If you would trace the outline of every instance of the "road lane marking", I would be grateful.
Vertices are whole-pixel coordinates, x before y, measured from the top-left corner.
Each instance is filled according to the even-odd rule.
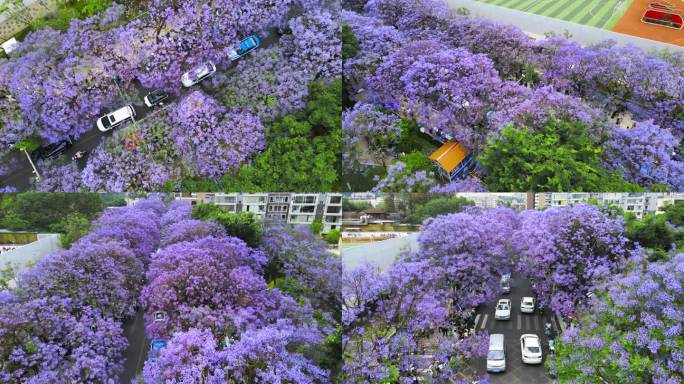
[[[539,316],[535,316],[534,319],[534,330],[539,330]]]
[[[485,314],[483,318],[482,324],[481,325],[481,329],[485,329],[486,324],[488,319],[488,314]]]
[[[477,314],[474,322],[474,328],[476,329],[481,315],[479,314]]]
[[[531,326],[530,324],[530,320],[529,316],[524,316],[525,320],[525,331],[530,330]]]
[[[521,330],[521,316],[519,313],[517,316],[517,330]]]

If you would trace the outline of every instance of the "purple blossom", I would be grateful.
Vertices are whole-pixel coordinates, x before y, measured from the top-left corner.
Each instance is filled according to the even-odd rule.
[[[581,204],[573,207],[554,208],[541,211],[524,211],[521,215],[521,224],[516,236],[521,257],[518,267],[532,280],[539,303],[550,306],[555,312],[564,315],[573,315],[577,308],[587,304],[586,298],[593,286],[624,268],[625,264],[634,254],[628,247],[628,240],[624,235],[624,228],[621,218],[610,218],[594,206]]]
[[[394,147],[399,143],[401,137],[400,118],[394,114],[381,111],[369,104],[357,103],[352,110],[344,111],[342,126],[345,136],[345,164],[351,169],[360,169],[367,165],[382,164],[395,155]]]
[[[41,176],[40,181],[36,183],[35,188],[37,192],[80,192],[83,188],[81,177],[81,173],[76,163],[69,163],[61,165],[55,164],[51,161],[39,161],[36,166],[39,170]]]
[[[466,192],[487,192],[486,186],[478,179],[468,175],[465,179],[454,181],[444,185],[439,185],[434,187],[429,191],[432,193],[443,193]]]
[[[640,185],[649,186],[658,183],[667,185],[675,190],[680,189],[684,184],[684,162],[675,160],[673,155],[676,148],[676,140],[667,129],[655,125],[650,121],[637,124],[633,129],[618,129],[607,144],[606,149],[606,162],[609,168],[617,170],[624,175],[626,179]]]
[[[219,178],[227,173],[235,173],[241,164],[245,162],[254,154],[264,149],[264,129],[259,119],[249,113],[236,110],[227,111],[213,99],[200,91],[195,91],[184,98],[170,114],[171,128],[171,134],[174,139],[175,148],[184,160],[190,163],[198,175]]]
[[[192,241],[201,239],[209,236],[218,238],[226,236],[225,229],[220,225],[214,222],[197,220],[187,219],[175,223],[169,226],[164,232],[162,239],[162,244],[165,246],[184,241]]]

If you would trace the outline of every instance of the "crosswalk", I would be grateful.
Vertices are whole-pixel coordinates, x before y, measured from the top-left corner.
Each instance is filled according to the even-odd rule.
[[[550,320],[555,334],[562,332],[565,328],[564,324],[554,315],[550,316],[544,316],[516,313],[518,314],[511,314],[511,320],[495,320],[491,314],[485,313],[479,313],[476,315],[474,328],[476,331],[483,330],[503,330],[503,329],[523,331],[543,331],[545,323]]]

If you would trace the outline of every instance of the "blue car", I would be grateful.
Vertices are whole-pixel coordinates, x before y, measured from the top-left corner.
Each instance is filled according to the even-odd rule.
[[[167,341],[164,339],[153,339],[151,342],[150,355],[149,360],[153,363],[157,361],[158,357],[163,349],[167,346]]]
[[[244,56],[251,51],[257,48],[260,44],[260,40],[257,35],[253,35],[243,40],[239,44],[239,48],[231,50],[229,53],[229,57],[232,62]]]

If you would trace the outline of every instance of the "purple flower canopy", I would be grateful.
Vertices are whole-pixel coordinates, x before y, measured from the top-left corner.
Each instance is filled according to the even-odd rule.
[[[621,172],[626,179],[648,188],[655,184],[663,184],[675,190],[681,186],[681,161],[672,160],[673,152],[664,149],[677,148],[684,135],[684,121],[681,117],[684,103],[684,75],[679,68],[682,55],[654,56],[632,46],[618,46],[610,41],[586,47],[559,37],[535,41],[518,28],[489,20],[453,15],[443,1],[426,0],[412,1],[374,0],[365,3],[363,15],[346,9],[341,15],[359,41],[359,51],[344,62],[344,72],[349,84],[350,96],[358,104],[371,103],[379,114],[384,108],[416,121],[421,127],[463,142],[472,150],[480,149],[505,126],[510,124],[520,129],[542,127],[550,118],[587,124],[592,139],[598,146],[608,148],[603,160],[607,168]],[[362,146],[368,141],[371,154],[384,159],[375,164],[390,164],[395,157],[394,130],[367,138],[356,135],[349,140],[351,152],[343,157],[345,166],[354,172],[358,165],[354,151],[357,141]],[[653,144],[630,144],[626,136],[648,138],[642,130],[621,130],[607,117],[626,112],[642,125],[652,121],[652,132],[662,132]],[[386,187],[395,184],[397,169],[389,168],[387,179],[375,190],[391,190]],[[370,132],[377,125],[374,120],[367,120]],[[403,183],[401,191],[411,191],[409,183]],[[447,190],[478,186],[465,184]],[[374,151],[375,142],[386,143]],[[647,163],[641,170],[633,164]]]
[[[420,249],[401,258],[388,270],[382,272],[370,264],[344,273],[342,322],[345,328],[344,342],[354,347],[344,353],[343,382],[353,383],[365,380],[378,381],[392,377],[388,364],[399,367],[401,376],[411,368],[426,369],[426,363],[415,359],[415,354],[424,354],[418,345],[434,331],[464,324],[471,308],[495,300],[501,275],[514,269],[532,281],[540,302],[560,315],[576,315],[579,310],[597,310],[604,315],[636,319],[644,306],[655,315],[642,319],[644,328],[652,327],[650,348],[654,350],[667,343],[662,333],[681,335],[681,314],[673,300],[681,296],[684,272],[680,264],[684,255],[677,256],[675,264],[645,266],[652,278],[643,278],[643,272],[634,271],[633,265],[642,261],[640,249],[633,250],[625,235],[622,220],[594,206],[581,204],[575,206],[517,213],[509,208],[482,209],[476,208],[428,219],[424,222],[418,239]],[[460,376],[474,380],[478,377],[462,361],[485,356],[488,336],[476,334],[469,336],[452,336],[440,339],[433,354],[437,363],[451,362],[444,377]],[[586,294],[593,290],[607,291],[613,301],[597,306]],[[643,331],[636,329],[625,339],[628,344],[645,337]],[[680,364],[677,358],[660,358],[660,366]],[[674,342],[658,350],[659,356],[668,356]],[[591,344],[592,327],[579,342]],[[577,358],[590,365],[584,354]],[[668,284],[662,291],[658,284]],[[606,336],[613,335],[607,327]],[[605,319],[601,315],[590,319]],[[629,270],[627,277],[620,276]]]
[[[134,206],[106,210],[95,223],[96,228],[92,233],[76,242],[69,250],[58,252],[45,257],[32,269],[18,276],[16,288],[0,300],[0,359],[7,363],[0,372],[0,381],[7,383],[31,382],[36,383],[74,382],[87,383],[108,383],[116,381],[122,369],[127,342],[123,334],[122,322],[134,313],[133,308],[137,305],[144,278],[144,262],[159,241],[158,220],[166,208],[158,199],[147,199]]]
[[[323,332],[331,333],[330,325],[315,325],[311,307],[305,303],[297,302],[277,289],[271,289],[262,275],[264,269],[281,268],[281,272],[313,290],[326,300],[330,297],[339,302],[334,293],[337,274],[331,265],[342,268],[338,258],[334,264],[323,242],[315,238],[309,228],[271,227],[266,231],[262,250],[249,248],[244,241],[230,236],[217,223],[188,219],[187,206],[177,202],[162,218],[167,224],[163,229],[166,245],[153,256],[147,276],[148,285],[143,288],[142,301],[145,308],[146,330],[149,337],[169,339],[168,344],[155,361],[146,362],[142,375],[146,382],[185,380],[199,376],[207,378],[207,382],[223,383],[228,378],[250,378],[255,382],[294,382],[298,383],[329,382],[329,372],[319,367],[303,350],[309,350],[321,342]],[[158,321],[160,313],[165,321]]]
[[[553,368],[558,371],[571,370],[578,365],[585,367],[588,374],[594,373],[605,356],[609,353],[612,359],[625,377],[633,377],[637,380],[650,380],[655,383],[677,383],[684,367],[684,357],[681,350],[681,341],[684,336],[684,315],[682,301],[684,294],[684,254],[680,253],[668,261],[635,265],[631,271],[608,280],[602,287],[608,294],[593,297],[591,301],[591,310],[596,314],[579,319],[578,327],[569,329],[562,336],[562,341],[568,344],[574,353],[557,360]],[[650,362],[646,366],[640,367],[631,362],[639,360]]]

